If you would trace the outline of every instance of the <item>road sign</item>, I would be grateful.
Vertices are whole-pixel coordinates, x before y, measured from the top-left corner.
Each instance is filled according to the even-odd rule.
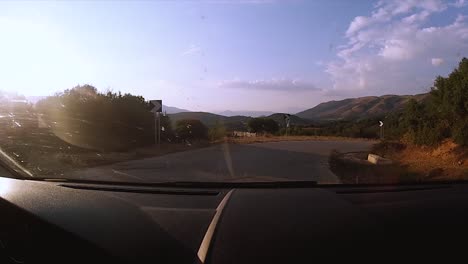
[[[162,112],[162,100],[151,100],[149,104],[150,106],[150,111],[154,113],[158,113]]]
[[[381,121],[379,121],[380,131],[380,137],[382,141],[384,138],[384,126],[383,128],[384,123]]]

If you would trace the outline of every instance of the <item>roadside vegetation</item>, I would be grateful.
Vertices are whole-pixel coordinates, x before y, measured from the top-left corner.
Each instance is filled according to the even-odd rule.
[[[411,99],[403,111],[391,113],[379,120],[384,120],[385,128],[385,139],[374,146],[372,152],[394,161],[394,164],[377,166],[355,161],[347,157],[345,153],[333,153],[330,157],[330,168],[346,183],[360,182],[378,183],[459,180],[468,180],[468,59],[464,58],[456,69],[447,77],[437,77],[427,99],[420,102]],[[354,123],[348,122],[336,123],[328,128],[329,131],[351,133],[357,135],[368,136],[361,124],[377,123],[378,118],[358,121]],[[366,153],[358,153],[351,156],[365,160]]]
[[[0,146],[1,150],[23,167],[35,175],[50,177],[62,177],[68,170],[80,169],[134,159],[138,159],[191,149],[208,146],[208,128],[197,120],[179,120],[174,129],[168,115],[161,114],[161,146],[155,146],[155,119],[149,108],[149,104],[143,97],[112,92],[100,93],[95,87],[88,85],[76,87],[46,98],[33,105],[27,102],[23,96],[0,93]]]
[[[403,111],[389,113],[385,116],[358,120],[339,121],[324,125],[316,131],[317,135],[336,135],[352,137],[379,138],[379,120],[383,120],[384,124],[384,138],[388,140],[402,140],[409,143],[421,146],[436,146],[442,143],[445,139],[450,139],[457,144],[461,146],[468,146],[468,59],[463,58],[456,69],[447,77],[437,77],[429,95],[425,100],[418,102],[414,99],[410,100]]]
[[[394,161],[392,164],[380,165],[376,165],[366,162],[368,152],[348,153],[343,153],[335,152],[331,153],[329,160],[330,168],[340,179],[344,183],[352,184],[359,183],[371,183],[375,184],[392,183],[412,183],[434,181],[451,181],[468,180],[468,164],[465,162],[468,157],[468,149],[455,143],[451,140],[446,140],[436,147],[420,146],[395,141],[391,142],[381,142],[374,145],[371,152]]]

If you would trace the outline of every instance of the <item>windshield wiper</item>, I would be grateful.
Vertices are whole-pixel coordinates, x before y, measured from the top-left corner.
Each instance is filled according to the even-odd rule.
[[[194,188],[305,188],[318,186],[316,181],[297,181],[293,180],[289,181],[273,181],[269,182],[265,181],[247,182],[231,182],[227,181],[223,182],[198,182],[184,181],[162,182],[151,182],[147,183],[141,182],[130,182],[108,181],[89,180],[77,179],[49,178],[34,178],[34,180],[38,180],[52,182],[78,183],[83,184],[96,184],[103,185],[126,186],[156,187],[171,187]]]
[[[0,148],[0,166],[6,170],[11,173],[11,174],[10,178],[21,179],[28,179],[34,177],[32,173],[30,172],[11,157]]]

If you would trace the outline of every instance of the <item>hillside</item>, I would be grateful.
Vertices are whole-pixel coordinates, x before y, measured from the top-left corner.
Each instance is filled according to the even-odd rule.
[[[183,112],[190,112],[190,110],[183,109],[175,107],[164,105],[163,104],[162,110],[168,114],[173,114]]]
[[[401,110],[408,101],[413,98],[418,101],[424,100],[429,94],[419,94],[417,95],[386,95],[378,97],[376,96],[371,96],[346,99],[338,101],[333,101],[322,103],[310,109],[297,113],[297,116],[305,119],[316,120],[331,120],[354,119],[358,119],[379,116],[391,112]]]
[[[181,113],[169,114],[171,121],[175,123],[180,120],[187,119],[194,119],[199,120],[207,126],[212,126],[216,124],[216,122],[225,122],[227,118],[227,117],[220,115],[215,114],[206,112],[179,112]]]

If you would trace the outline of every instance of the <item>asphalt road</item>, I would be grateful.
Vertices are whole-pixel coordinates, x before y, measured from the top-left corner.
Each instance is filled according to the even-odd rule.
[[[313,180],[322,183],[339,183],[338,178],[329,170],[328,157],[331,151],[335,149],[341,152],[366,151],[372,146],[373,142],[369,141],[287,141],[282,142],[275,142],[244,145],[234,144],[223,144],[201,149],[170,154],[163,156],[125,162],[73,172],[71,177],[98,180],[144,182],[179,181],[244,181]]]

